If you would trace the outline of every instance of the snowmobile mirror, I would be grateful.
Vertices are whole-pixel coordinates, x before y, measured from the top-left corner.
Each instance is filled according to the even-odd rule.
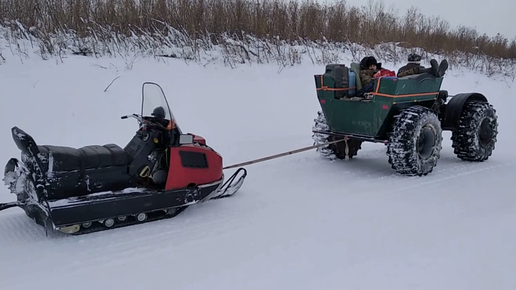
[[[193,135],[187,134],[181,134],[179,137],[179,144],[181,145],[188,144],[192,144],[193,142]]]

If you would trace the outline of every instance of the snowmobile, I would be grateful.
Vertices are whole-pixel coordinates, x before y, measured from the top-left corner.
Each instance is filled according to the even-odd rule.
[[[120,117],[124,119],[133,118],[137,120],[139,127],[134,136],[123,149],[116,144],[94,145],[77,148],[49,145],[38,145],[30,135],[16,126],[11,129],[14,142],[21,151],[21,160],[12,157],[6,164],[3,179],[5,184],[17,197],[16,201],[0,204],[0,210],[15,207],[23,209],[27,216],[49,231],[58,231],[68,234],[83,234],[176,216],[191,205],[210,200],[232,196],[240,189],[247,174],[246,168],[239,168],[225,183],[222,158],[215,150],[208,146],[204,137],[190,133],[183,134],[172,113],[162,88],[157,83],[145,82],[142,86],[142,101],[141,114],[133,114]]]

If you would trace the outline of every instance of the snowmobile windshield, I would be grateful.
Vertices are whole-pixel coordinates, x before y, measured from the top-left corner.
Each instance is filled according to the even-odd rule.
[[[162,89],[159,85],[153,83],[145,82],[142,87],[142,117],[151,117],[162,118],[168,120],[176,120],[172,114],[170,109],[165,95]]]

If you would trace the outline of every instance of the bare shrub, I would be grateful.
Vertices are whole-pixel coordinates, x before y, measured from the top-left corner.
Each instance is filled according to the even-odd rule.
[[[282,68],[299,64],[304,59],[309,59],[314,65],[340,61],[344,52],[351,52],[353,62],[371,53],[386,62],[399,63],[404,62],[409,52],[418,51],[427,59],[439,55],[448,59],[452,67],[463,66],[491,75],[496,74],[514,75],[513,69],[516,64],[516,39],[510,40],[501,35],[490,37],[473,29],[461,26],[451,30],[449,23],[437,17],[426,17],[416,8],[409,9],[402,17],[392,8],[386,8],[383,2],[371,0],[363,7],[351,7],[341,0],[323,4],[308,0],[299,1],[265,0],[98,0],[77,1],[63,0],[0,0],[0,22],[1,36],[8,43],[12,53],[21,59],[28,57],[28,50],[37,50],[43,59],[54,57],[60,59],[67,53],[96,57],[105,56],[124,58],[129,69],[137,57],[171,57],[205,64],[220,62],[232,67],[254,63],[276,63]],[[6,60],[3,52],[0,59]],[[23,46],[30,42],[31,47]]]

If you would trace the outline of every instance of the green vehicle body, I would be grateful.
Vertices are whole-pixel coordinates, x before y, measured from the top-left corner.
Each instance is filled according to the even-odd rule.
[[[325,73],[314,75],[317,97],[321,108],[312,129],[314,144],[323,157],[331,159],[347,159],[357,156],[363,142],[384,143],[387,147],[387,155],[392,168],[401,174],[422,176],[431,172],[436,165],[442,148],[442,131],[447,130],[452,131],[452,146],[457,157],[466,161],[482,162],[488,159],[494,150],[498,132],[498,119],[496,111],[482,93],[462,93],[451,96],[447,91],[441,89],[445,72],[439,72],[437,76],[425,73],[401,77],[380,77],[374,80],[373,91],[368,93],[369,98],[356,97],[355,92],[363,87],[359,75],[360,67],[359,63],[352,63],[350,68],[341,64],[327,64]]]
[[[435,77],[427,74],[423,75],[414,75],[400,78],[394,77],[380,77],[374,81],[373,98],[357,101],[350,98],[336,98],[337,92],[347,89],[337,87],[331,73],[331,64],[326,73],[321,75],[315,75],[315,81],[320,105],[329,125],[333,132],[356,137],[361,139],[373,141],[381,141],[385,140],[394,116],[402,110],[415,104],[430,108],[437,102],[442,82],[444,77]],[[357,82],[361,81],[357,77]],[[355,88],[360,86],[355,84]]]

